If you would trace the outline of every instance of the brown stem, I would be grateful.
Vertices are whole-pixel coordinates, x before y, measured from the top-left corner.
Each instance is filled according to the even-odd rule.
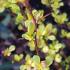
[[[50,13],[47,14],[40,18],[41,19],[43,19],[49,16],[50,15],[52,14]]]

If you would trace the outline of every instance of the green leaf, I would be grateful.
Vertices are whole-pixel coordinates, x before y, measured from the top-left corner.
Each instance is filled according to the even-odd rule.
[[[28,29],[29,36],[30,34],[31,36],[34,32],[35,30],[35,26],[33,23],[29,24]]]
[[[0,8],[0,13],[4,11],[6,9],[3,7]]]
[[[19,12],[16,18],[16,23],[19,23],[23,20],[24,16],[20,13]]]
[[[49,50],[48,46],[43,46],[42,51],[42,52],[47,53]]]
[[[70,56],[68,56],[65,60],[66,63],[70,63]]]
[[[47,23],[46,27],[45,28],[45,36],[47,36],[52,32],[53,26],[51,23]]]
[[[28,53],[25,58],[26,61],[31,59],[30,55]]]
[[[33,24],[31,20],[26,20],[25,23],[26,28],[27,26],[28,34],[31,35],[34,33],[35,29],[35,24]]]
[[[54,41],[52,40],[56,40],[56,39],[54,35],[50,35],[49,37],[48,35],[48,39]]]
[[[19,23],[18,29],[21,30],[23,29],[23,26],[20,24]]]
[[[20,11],[20,9],[18,5],[16,4],[11,4],[10,6],[13,13],[14,13],[18,14]]]
[[[56,23],[57,22],[59,24],[64,24],[65,21],[67,21],[67,14],[65,13],[61,13],[63,14],[56,14],[52,15],[54,18]],[[62,18],[62,19],[61,20],[61,18]]]
[[[46,46],[46,44],[44,40],[45,39],[40,39],[42,38],[38,39],[38,48],[42,48],[42,47]]]
[[[28,46],[29,46],[31,51],[34,51],[35,49],[35,44],[33,40],[29,42],[28,41]]]
[[[57,33],[57,28],[55,26],[52,30],[52,32],[55,36]]]
[[[20,62],[22,60],[23,56],[23,54],[17,55],[19,54],[15,54],[14,56],[14,60],[18,62]]]
[[[67,33],[66,37],[69,38],[70,38],[70,32],[68,33]]]
[[[34,39],[33,38],[30,34],[29,36],[28,33],[26,33],[21,35],[23,36],[21,37],[25,38],[25,39],[30,41]]]
[[[44,35],[45,33],[45,28],[44,24],[40,24],[37,30],[37,38],[39,38],[39,37]]]
[[[46,62],[47,66],[50,66],[53,62],[53,58],[51,56],[47,56],[46,58]]]
[[[27,66],[25,65],[21,65],[20,68],[20,70],[26,70],[27,68]]]
[[[60,43],[57,43],[57,45],[56,43],[54,47],[56,52],[58,52],[60,49],[65,47],[65,45]]]
[[[0,12],[3,12],[5,9],[5,2],[7,1],[1,0],[0,1]]]
[[[51,70],[49,69],[51,68],[48,67],[44,68],[44,70]]]
[[[60,54],[56,54],[55,57],[55,61],[58,63],[60,63],[62,58]]]
[[[54,12],[55,11],[56,12],[60,7],[64,5],[62,1],[60,0],[51,0],[51,6]]]
[[[12,3],[16,3],[16,0],[8,0],[8,2]]]
[[[66,37],[67,33],[67,31],[63,29],[61,31],[61,37]]]
[[[16,45],[11,45],[9,48],[10,53],[11,52],[14,51],[16,47],[14,46]]]
[[[40,64],[40,57],[38,55],[34,55],[32,59],[34,63],[38,64],[39,62]]]
[[[43,10],[38,10],[34,9],[32,12],[32,13],[36,20],[40,19],[42,16],[43,18],[44,12]]]
[[[47,6],[51,5],[50,4],[50,1],[52,0],[41,0],[41,3]]]

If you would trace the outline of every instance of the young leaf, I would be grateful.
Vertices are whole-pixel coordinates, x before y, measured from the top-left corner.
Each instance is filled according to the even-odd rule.
[[[58,43],[57,44],[56,43],[54,47],[56,52],[58,52],[60,49],[65,47],[64,44]]]
[[[13,13],[14,13],[18,14],[20,11],[20,10],[19,6],[15,4],[11,4],[10,6]]]
[[[56,40],[56,39],[54,35],[50,35],[49,37],[48,35],[48,39],[54,41],[52,40]]]
[[[23,54],[17,55],[19,54],[15,54],[14,56],[14,60],[18,62],[22,60],[23,56]]]
[[[41,0],[41,3],[47,6],[51,5],[50,4],[50,1],[52,0]]]
[[[18,13],[17,17],[16,18],[16,23],[20,23],[23,19],[24,18],[21,13]]]
[[[16,3],[16,0],[8,0],[8,2],[12,3]]]
[[[45,39],[40,39],[42,38],[38,39],[38,48],[42,48],[42,47],[46,46],[46,44],[44,40]]]
[[[56,54],[55,57],[55,61],[59,63],[60,63],[62,58],[60,54]]]
[[[11,52],[14,51],[16,47],[14,46],[16,45],[11,45],[9,48],[10,53]]]
[[[48,46],[44,46],[42,49],[42,52],[47,53],[49,50]]]
[[[33,40],[29,42],[28,41],[28,46],[29,46],[31,51],[34,51],[35,49],[35,44]]]
[[[20,70],[26,70],[27,68],[27,66],[25,65],[21,65],[20,68]]]
[[[45,36],[47,36],[52,32],[53,26],[51,23],[47,23],[46,27],[45,28]]]
[[[45,28],[44,24],[40,24],[37,30],[37,38],[38,38],[44,35],[45,33]]]
[[[36,20],[40,19],[42,16],[43,18],[44,12],[45,11],[41,10],[37,11],[35,8],[32,12],[32,13]]]
[[[7,1],[1,0],[0,1],[0,12],[3,12],[5,9],[5,2]]]
[[[69,38],[70,38],[70,32],[68,33],[67,33],[66,37]]]
[[[40,57],[38,55],[34,55],[32,59],[34,63],[38,64],[39,62],[40,64]]]
[[[23,30],[23,27],[20,23],[18,27],[19,30]]]
[[[3,51],[2,52],[4,56],[10,56],[11,54],[11,53],[8,48]]]
[[[50,66],[53,62],[53,58],[51,56],[47,56],[46,58],[46,62],[47,66]]]
[[[26,34],[22,34],[22,37],[26,39],[27,40],[31,41],[33,38],[32,36],[28,35],[28,33],[24,33]]]
[[[35,24],[33,24],[31,20],[27,20],[25,21],[25,25],[27,28],[28,34],[31,35],[34,33],[35,29]]]

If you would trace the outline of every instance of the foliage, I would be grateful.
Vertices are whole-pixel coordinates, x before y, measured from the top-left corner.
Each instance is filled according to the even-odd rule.
[[[26,31],[22,33],[21,38],[25,40],[23,41],[27,40],[26,47],[30,48],[29,49],[32,53],[35,52],[32,56],[28,53],[24,52],[26,53],[25,57],[23,57],[24,55],[24,53],[18,53],[20,54],[15,53],[14,56],[12,52],[16,50],[17,50],[17,46],[12,45],[8,48],[6,48],[6,49],[2,51],[2,54],[6,57],[13,55],[13,57],[12,61],[20,63],[21,61],[25,60],[25,62],[24,63],[20,65],[20,70],[50,70],[51,67],[49,66],[53,65],[54,61],[55,62],[59,64],[63,62],[62,61],[63,56],[62,56],[60,51],[65,48],[65,44],[61,42],[59,42],[59,40],[57,39],[58,31],[58,30],[55,24],[54,26],[52,22],[47,22],[45,25],[44,20],[46,19],[48,19],[44,17],[44,13],[45,11],[43,10],[31,9],[31,7],[28,0],[24,1],[26,0],[1,0],[0,3],[0,12],[2,12],[6,9],[9,8],[7,9],[11,9],[11,11],[15,14],[16,14],[15,24],[17,25],[19,30],[22,31],[23,31],[24,28],[25,30]],[[67,20],[67,14],[65,12],[61,13],[60,14],[59,8],[64,5],[62,1],[60,0],[41,0],[42,4],[46,5],[49,9],[50,6],[52,10],[51,14],[54,19],[54,20],[57,24],[59,26],[63,24],[65,24],[65,22],[69,22]],[[65,38],[70,38],[70,32],[68,32],[63,29],[61,31],[61,38],[67,37]],[[22,10],[18,4],[16,3],[21,3],[25,8],[24,12],[21,12]],[[40,55],[39,56],[39,51],[43,53],[45,55],[44,60],[43,60],[42,59]],[[67,58],[66,60],[67,64],[70,58]],[[44,62],[44,64],[42,64],[42,61],[45,61]],[[48,43],[48,41],[51,41],[51,43]]]

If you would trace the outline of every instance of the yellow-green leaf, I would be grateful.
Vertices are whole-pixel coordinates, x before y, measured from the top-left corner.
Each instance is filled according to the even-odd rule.
[[[22,60],[23,56],[23,54],[17,55],[19,54],[15,54],[14,56],[14,60],[18,62]]]
[[[29,42],[28,41],[28,46],[29,46],[31,51],[34,51],[35,49],[35,44],[33,40]]]
[[[16,45],[11,45],[9,48],[10,53],[11,52],[14,51],[16,47],[14,46]]]

